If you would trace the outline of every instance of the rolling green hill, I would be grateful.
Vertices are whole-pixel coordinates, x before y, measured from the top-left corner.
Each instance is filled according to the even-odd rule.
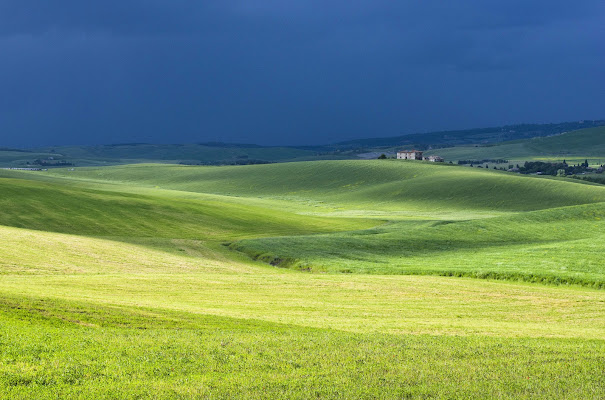
[[[0,391],[2,399],[285,398],[441,398],[468,399],[602,398],[605,394],[605,311],[605,271],[601,245],[605,236],[605,187],[563,179],[532,177],[455,166],[392,160],[353,161],[347,160],[218,167],[151,164],[30,171],[0,170],[0,356]]]
[[[54,232],[93,236],[134,238],[132,237],[225,240],[236,237],[310,233],[315,232],[353,229],[377,224],[357,219],[327,218],[290,213],[285,211],[277,212],[273,210],[253,205],[246,205],[222,201],[218,198],[198,196],[195,200],[174,197],[170,198],[140,194],[125,193],[118,191],[100,190],[72,187],[64,182],[54,183],[5,178],[0,180],[1,205],[0,225]]]
[[[591,205],[565,207],[508,216],[462,222],[438,223],[399,223],[364,231],[323,235],[243,240],[231,246],[236,249],[276,265],[298,269],[334,272],[388,274],[433,274],[449,276],[462,276],[586,285],[605,288],[605,267],[602,260],[601,244],[605,238],[605,202]]]
[[[74,171],[60,170],[49,171],[46,175],[96,183],[100,182],[157,187],[167,189],[287,202],[288,207],[307,212],[333,212],[345,216],[347,211],[378,211],[419,213],[452,212],[489,212],[496,213],[534,210],[605,201],[605,191],[600,187],[558,180],[541,179],[504,173],[453,166],[393,160],[326,161],[231,167],[204,167],[144,165],[120,166],[100,169],[79,168]]]
[[[377,161],[332,161],[232,167],[191,167],[160,165],[121,166],[101,169],[56,170],[44,175],[51,179],[66,179],[86,184],[143,185],[153,192],[155,187],[253,200],[256,207],[263,206],[285,212],[283,230],[277,229],[263,213],[242,215],[242,219],[263,221],[249,231],[248,238],[262,231],[266,236],[284,236],[278,232],[290,232],[286,237],[254,239],[234,243],[231,247],[268,262],[297,269],[338,272],[359,272],[379,274],[431,274],[487,277],[603,286],[605,279],[596,245],[605,237],[604,214],[605,188],[562,180],[544,179],[455,166],[391,160]],[[307,221],[316,232],[320,232],[320,221],[325,217],[323,229],[352,231],[353,221],[336,218],[364,217],[364,224],[370,218],[402,222],[362,231],[294,237],[305,232],[294,229],[303,215],[317,218]],[[234,205],[218,200],[202,204],[224,205],[226,213],[225,225],[233,215]],[[175,234],[159,215],[153,219],[166,225],[167,236]],[[186,222],[197,223],[193,216]],[[174,208],[180,203],[171,201]]]

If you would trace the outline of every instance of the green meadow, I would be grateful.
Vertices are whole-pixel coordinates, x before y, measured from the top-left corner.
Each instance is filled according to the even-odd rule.
[[[0,398],[14,399],[197,399],[266,398],[537,399],[600,399],[605,397],[605,266],[602,243],[605,238],[605,186],[572,180],[523,176],[490,170],[392,160],[351,160],[215,167],[145,164],[36,171],[0,171],[0,377]]]

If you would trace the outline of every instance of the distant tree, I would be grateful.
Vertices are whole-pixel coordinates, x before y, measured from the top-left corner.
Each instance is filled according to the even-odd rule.
[[[585,168],[581,166],[570,167],[565,164],[561,163],[549,163],[534,161],[530,162],[527,162],[519,169],[522,174],[531,174],[533,173],[546,174],[554,176],[563,176],[567,175],[581,172],[585,171]],[[566,175],[561,175],[562,172]]]
[[[557,175],[555,176],[561,177],[565,177],[566,175],[565,169],[558,169],[557,171]]]
[[[384,153],[382,154],[377,158],[380,159],[387,159],[387,157]]]

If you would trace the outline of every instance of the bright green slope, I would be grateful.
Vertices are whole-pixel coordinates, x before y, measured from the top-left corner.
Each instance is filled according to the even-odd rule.
[[[435,222],[414,223],[404,222],[363,231],[310,236],[252,239],[234,243],[232,247],[260,259],[291,268],[319,271],[385,274],[434,274],[558,283],[572,283],[605,288],[605,268],[602,245],[605,239],[605,203],[544,210],[515,215],[470,221],[449,223]]]
[[[65,177],[70,179],[127,184],[194,192],[287,201],[292,207],[299,206],[300,210],[317,211],[350,211],[354,210],[404,212],[420,211],[429,214],[441,211],[482,212],[497,212],[526,211],[605,201],[605,190],[599,187],[552,180],[539,180],[524,176],[452,166],[390,160],[359,161],[324,161],[230,167],[198,167],[143,165],[122,166],[99,169],[81,168],[74,171],[62,170],[49,171],[48,175]]]
[[[462,167],[411,162],[377,160],[316,162],[236,167],[195,167],[144,165],[55,171],[51,174],[21,174],[58,182],[76,181],[83,185],[112,182],[112,191],[121,186],[140,187],[141,194],[119,194],[125,199],[138,199],[130,216],[119,215],[127,202],[108,203],[108,212],[90,219],[124,231],[110,232],[106,226],[91,225],[93,231],[110,236],[154,236],[161,237],[234,239],[232,248],[273,264],[296,269],[336,272],[358,272],[378,274],[435,274],[604,286],[605,278],[599,245],[605,234],[605,187],[561,180],[543,179]],[[366,230],[357,230],[353,215],[401,222]],[[159,187],[193,192],[202,197],[193,199],[168,197]],[[90,204],[93,211],[81,210],[79,215],[88,215],[101,209],[94,198],[82,201],[69,194],[77,204]],[[113,192],[78,188],[78,193],[93,193],[97,196],[116,196]],[[5,221],[5,225],[41,229],[45,228],[21,222]],[[356,222],[364,229],[373,224],[366,219]],[[51,195],[57,204],[66,202],[56,192]],[[123,225],[117,221],[134,221],[136,214],[141,223]],[[28,201],[21,199],[14,203],[24,208]],[[350,231],[319,235],[323,231]],[[227,197],[244,203],[229,203]],[[25,215],[16,209],[10,215]],[[220,196],[206,198],[204,192]],[[498,216],[492,220],[479,217]],[[163,196],[151,195],[155,190]]]
[[[6,399],[200,399],[306,399],[311,398],[334,399],[353,398],[358,399],[425,398],[448,399],[601,399],[605,386],[603,367],[605,348],[601,339],[510,338],[497,336],[415,335],[352,332],[264,322],[246,318],[235,319],[201,314],[135,307],[123,307],[78,301],[3,297],[0,303],[0,390]],[[462,326],[466,318],[458,316]]]
[[[87,398],[322,398],[599,398],[605,391],[603,370],[605,323],[603,291],[438,277],[345,275],[312,275],[261,267],[242,260],[219,259],[220,253],[195,252],[197,243],[182,240],[176,244],[189,251],[178,254],[120,242],[11,228],[0,228],[3,244],[0,259],[11,259],[14,265],[1,265],[0,291],[0,389],[6,399]]]
[[[0,180],[0,225],[47,231],[111,237],[183,238],[211,240],[225,240],[249,236],[292,235],[316,232],[353,229],[375,225],[375,222],[365,222],[358,219],[324,218],[302,215],[255,206],[221,201],[215,197],[199,197],[195,199],[137,194],[121,192],[114,187],[114,191],[88,189],[70,185],[66,182],[54,183],[5,178]]]
[[[433,150],[426,154],[439,154],[448,160],[505,159],[517,160],[528,159],[547,159],[551,158],[564,159],[588,158],[605,160],[605,126],[569,132],[549,137],[540,137],[524,140],[505,142],[488,146],[464,146]]]
[[[605,316],[594,313],[605,299],[605,291],[477,280],[414,276],[388,276],[321,274],[306,274],[247,261],[242,257],[227,258],[228,249],[208,248],[198,241],[176,240],[172,250],[150,249],[148,245],[125,243],[93,238],[12,228],[0,228],[0,237],[5,245],[0,251],[3,275],[0,281],[0,291],[11,293],[18,298],[45,298],[87,302],[98,305],[107,304],[126,308],[139,307],[151,309],[249,319],[358,332],[434,334],[489,334],[510,337],[522,336],[597,339],[605,336]],[[447,317],[456,313],[465,320],[463,324]],[[75,319],[85,324],[89,316],[83,315]],[[432,315],[424,315],[427,309],[435,306]],[[542,323],[543,317],[553,323],[550,327]],[[434,297],[435,293],[441,293],[443,297]],[[591,301],[574,303],[582,299]]]

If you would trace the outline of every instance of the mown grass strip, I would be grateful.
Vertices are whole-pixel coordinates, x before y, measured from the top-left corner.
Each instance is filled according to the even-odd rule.
[[[210,398],[330,398],[434,398],[451,399],[476,398],[532,399],[539,398],[570,398],[597,399],[605,395],[605,376],[603,369],[605,357],[605,342],[598,340],[504,338],[480,336],[456,337],[420,335],[353,334],[339,331],[192,314],[95,306],[82,302],[32,299],[13,297],[0,303],[0,389],[6,399],[92,398],[163,398],[167,399]],[[90,326],[72,320],[85,314]]]

